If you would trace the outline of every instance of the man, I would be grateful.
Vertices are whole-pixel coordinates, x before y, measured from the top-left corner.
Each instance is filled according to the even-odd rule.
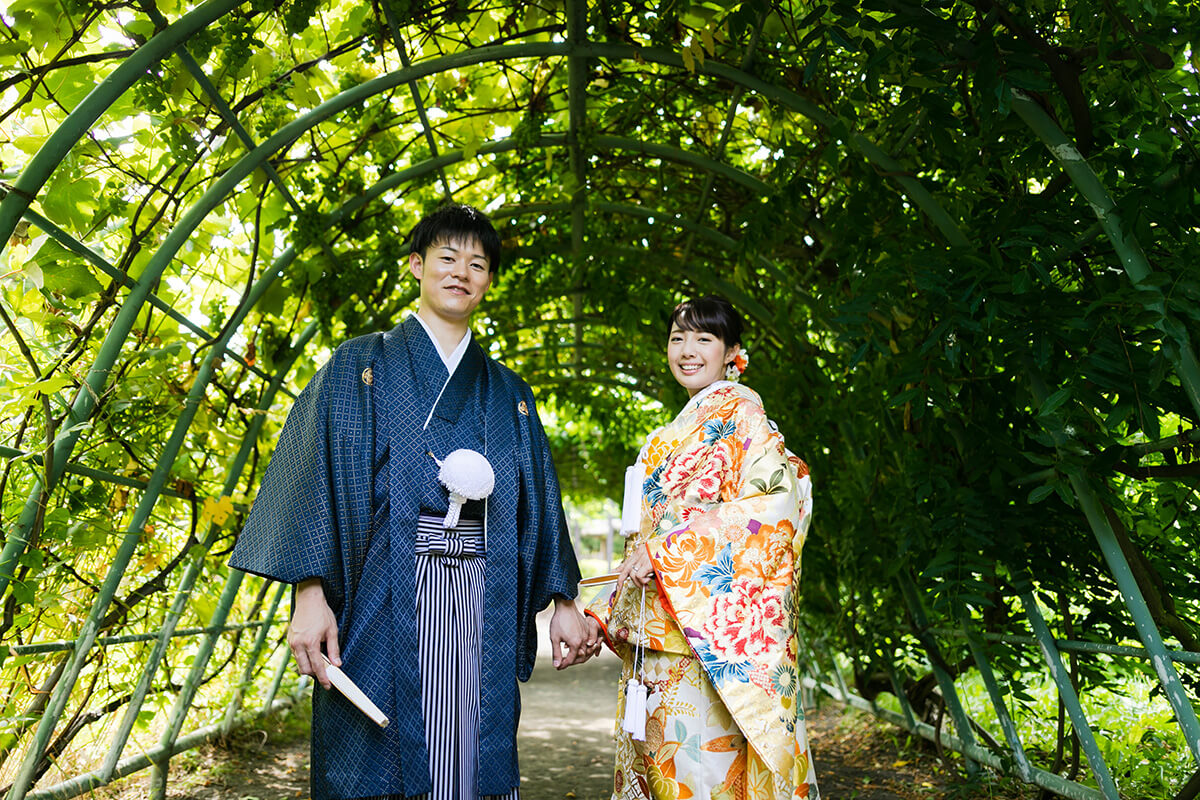
[[[230,563],[233,567],[296,585],[288,642],[301,673],[314,676],[311,776],[312,797],[470,799],[519,796],[515,739],[520,704],[516,681],[529,679],[536,651],[535,614],[554,600],[551,640],[556,668],[583,662],[597,649],[573,600],[580,575],[567,533],[555,471],[530,388],[511,371],[488,358],[470,336],[469,323],[500,265],[500,240],[486,216],[469,206],[449,205],[420,221],[410,236],[409,268],[420,284],[419,310],[389,332],[359,337],[342,344],[300,395],[290,413]],[[449,493],[439,479],[439,465],[452,451],[472,449],[491,462],[495,486],[487,498],[467,501],[455,526],[445,529]],[[379,706],[392,722],[380,729],[330,686],[322,650]]]

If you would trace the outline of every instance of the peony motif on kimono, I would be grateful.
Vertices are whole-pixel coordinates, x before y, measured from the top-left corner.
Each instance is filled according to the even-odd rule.
[[[694,574],[713,561],[716,555],[715,545],[711,538],[703,537],[688,528],[675,535],[675,544],[670,553],[663,554],[663,563],[666,570],[672,574]],[[690,583],[682,588],[683,591],[696,591],[695,587]]]
[[[645,776],[656,797],[687,797],[701,782],[691,776],[711,773],[713,760],[728,752],[727,786],[739,785],[754,772],[747,800],[818,797],[798,692],[800,680],[794,619],[801,553],[811,516],[811,485],[806,464],[787,450],[782,438],[768,420],[757,394],[742,384],[723,383],[692,398],[674,421],[650,435],[640,458],[645,468],[640,529],[625,546],[647,548],[657,580],[646,593],[647,637],[647,659],[674,658],[671,675],[690,676],[650,684],[648,732],[665,724],[664,733],[636,743],[617,735],[618,799],[646,799],[638,779]],[[609,633],[637,629],[641,593],[618,590],[610,598],[594,601],[587,611],[601,622],[609,642],[626,661],[622,681],[634,675],[630,646]],[[731,729],[714,724],[713,707],[728,713]],[[695,718],[693,709],[708,707],[707,721]],[[661,628],[664,622],[676,629],[676,637]],[[734,757],[731,743],[739,743],[741,755]],[[653,717],[667,712],[660,724]]]
[[[716,651],[731,660],[759,657],[780,644],[788,635],[781,594],[766,590],[753,579],[740,578],[734,580],[730,591],[713,596],[710,603],[711,613],[704,626],[704,633]]]

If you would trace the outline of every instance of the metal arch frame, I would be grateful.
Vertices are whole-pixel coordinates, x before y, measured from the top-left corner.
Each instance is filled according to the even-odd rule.
[[[586,45],[570,42],[525,44],[477,48],[427,61],[411,68],[394,71],[339,94],[284,127],[244,156],[211,187],[192,209],[205,206],[218,189],[224,197],[247,174],[319,122],[357,102],[398,85],[454,68],[513,58],[559,56],[636,58],[682,67],[682,59],[672,53],[609,45]],[[13,190],[0,203],[0,239],[6,240],[57,164],[105,110],[151,66],[180,47],[187,37],[239,4],[230,0],[211,0],[154,36],[93,90],[44,144],[14,182]],[[86,381],[73,400],[70,417],[74,423],[89,417],[111,368],[151,288],[177,250],[201,219],[191,210],[174,227],[143,272],[114,321]],[[74,430],[55,443],[49,488],[36,481],[21,517],[0,552],[0,594],[15,574],[15,561],[27,546],[41,491],[53,488],[80,434]],[[709,60],[700,68],[705,72],[729,79],[779,100],[829,128],[835,120],[794,93],[778,88]],[[913,198],[953,240],[962,236],[955,225],[945,226],[946,214],[920,184],[899,175],[897,179]],[[722,163],[689,153],[678,160],[733,178],[749,188],[761,190],[762,183]],[[596,145],[623,146],[660,157],[672,157],[681,152],[667,146],[612,137],[597,137]],[[897,166],[879,151],[863,150],[886,169]],[[437,164],[437,157],[424,163]]]
[[[13,782],[9,797],[13,800],[23,797],[29,788],[54,728],[67,703],[85,663],[86,656],[98,636],[100,621],[111,602],[140,540],[151,512],[156,504],[203,397],[217,361],[245,317],[278,275],[278,269],[273,269],[260,279],[233,315],[225,332],[209,351],[201,365],[179,416],[144,492],[136,508],[86,620],[83,624],[64,673],[56,685],[36,730],[33,742],[27,751]],[[289,263],[296,253],[290,249],[283,257]],[[128,308],[126,304],[118,316],[124,315]],[[55,471],[61,474],[61,465]]]
[[[241,3],[230,0],[210,0],[204,5],[172,24],[142,46],[85,98],[44,144],[14,182],[13,192],[0,203],[0,240],[7,240],[19,219],[63,158],[101,114],[151,66],[178,48],[187,37]],[[451,69],[509,59],[549,57],[613,58],[623,60],[637,60],[683,68],[682,57],[667,51],[623,45],[565,42],[553,42],[479,47],[421,62],[411,67],[387,73],[336,95],[287,125],[251,151],[251,157],[267,147],[272,153],[290,144],[306,129],[353,104],[385,90]],[[851,134],[851,143],[874,164],[889,171],[915,204],[927,214],[953,246],[969,246],[969,242],[927,189],[914,179],[902,174],[901,165],[860,134]],[[740,70],[707,59],[703,65],[695,65],[697,71],[731,81],[777,102],[828,129],[836,128],[839,121],[796,93],[768,83]],[[708,159],[710,165],[726,166]]]
[[[761,304],[735,285],[699,270],[682,267],[682,275],[696,284],[709,290],[724,293],[731,298],[752,317],[756,318],[765,328],[775,330],[775,321]],[[690,224],[685,218],[668,212],[665,216],[665,224],[693,235],[700,235],[726,249],[733,249],[736,244],[718,232],[707,227]],[[657,212],[639,205],[613,203],[605,201],[592,201],[590,205],[594,210],[644,219],[654,216],[664,216],[661,210]],[[492,218],[511,218],[528,214],[570,210],[569,203],[541,204],[529,207],[510,207],[494,213]],[[612,245],[606,248],[608,252],[638,252],[632,248]],[[770,268],[776,266],[762,258],[763,263]],[[582,318],[582,314],[577,313],[575,318]]]
[[[725,249],[736,250],[737,242],[719,231],[690,219],[679,212],[674,212],[661,208],[652,208],[638,204],[593,200],[589,205],[594,210],[644,219],[653,218],[688,234],[690,239],[699,236]],[[708,278],[704,272],[688,268],[684,265],[686,277],[701,286],[725,293],[737,300],[740,307],[745,308],[765,326],[773,329],[775,322],[760,304],[739,288],[726,282]],[[535,213],[552,214],[569,210],[569,203],[532,203],[519,206],[502,207],[491,214],[492,219],[506,219]],[[785,280],[788,274],[780,265],[761,255],[756,255],[756,261],[778,279]],[[822,319],[817,301],[809,293],[793,286],[793,293],[808,302],[815,318]],[[771,188],[763,183],[764,190]]]
[[[184,408],[142,496],[91,612],[72,648],[67,669],[59,680],[8,795],[11,800],[24,797],[56,723],[78,679],[86,654],[96,640],[98,621],[112,599],[139,540],[141,530],[157,500],[209,382],[214,364],[223,354],[227,344],[251,309],[297,255],[293,247],[286,250],[256,283],[234,313],[223,334],[210,351],[197,374]],[[117,773],[118,761],[167,644],[185,607],[206,552],[217,532],[211,528],[203,549],[192,558],[147,665],[101,769],[76,788],[79,793],[111,781]],[[201,648],[202,657],[198,656],[184,691],[180,693],[172,719],[173,724],[164,737],[165,759],[174,751],[175,741],[217,635],[227,629],[224,619],[240,586],[242,573],[235,571],[228,581]],[[207,212],[224,198],[217,183],[184,216],[193,225],[180,236],[172,250],[170,234],[150,261],[165,264]],[[239,451],[231,463],[223,493],[233,491],[264,418],[260,415],[254,419]],[[281,365],[263,400],[262,410],[267,409],[296,357],[318,329],[314,323],[298,339],[287,362]],[[131,301],[127,296],[122,315]]]
[[[51,239],[68,250],[78,255],[101,270],[107,277],[127,287],[135,286],[135,281],[98,253],[34,210],[30,208],[24,211],[22,218],[40,229]],[[154,292],[150,292],[147,297],[147,302],[170,318],[206,341],[215,340],[216,336],[187,318]],[[262,378],[269,380],[271,376],[254,365],[249,363],[238,353],[229,353],[229,357],[251,372]],[[9,190],[0,185],[0,195],[6,195]]]
[[[168,641],[184,611],[196,581],[200,575],[204,558],[215,542],[219,527],[212,525],[201,545],[201,549],[192,554],[186,567],[174,599],[160,628],[160,635],[148,659],[141,678],[132,696],[124,717],[114,734],[110,750],[101,768],[101,773],[106,782],[112,778],[120,755],[134,726],[162,658],[165,654]],[[289,357],[281,364],[264,392],[256,409],[264,413],[257,414],[248,427],[241,446],[226,469],[226,477],[220,496],[229,496],[233,494],[265,420],[265,416],[291,368],[305,347],[318,331],[317,324],[309,324],[296,339],[289,351]],[[265,636],[266,626],[260,632],[260,637]],[[273,607],[270,619],[275,615]],[[224,626],[224,620],[216,624]]]
[[[587,161],[583,139],[583,130],[587,126],[586,95],[588,80],[586,59],[578,53],[578,46],[586,40],[586,27],[587,9],[586,0],[570,0],[566,3],[567,41],[570,48],[568,55],[568,122],[567,143],[572,174],[576,184],[570,200],[571,224],[571,252],[575,276],[572,284],[582,287],[586,266],[583,254],[587,230],[588,189],[587,184]],[[583,325],[577,324],[574,331],[575,341],[574,365],[577,376],[581,376],[583,369]],[[577,318],[583,315],[584,296],[581,289],[573,295],[574,314]]]
[[[213,104],[222,120],[226,123],[248,150],[256,148],[253,139],[240,123],[231,108],[193,57],[184,42],[179,45],[175,51],[187,70]],[[269,161],[265,161],[260,166],[270,182],[279,192],[293,212],[298,214],[301,210],[300,205]],[[156,26],[167,27],[168,23],[152,2],[142,3],[143,8]],[[332,264],[336,260],[330,244],[325,238],[320,238],[320,244],[326,256]]]
[[[110,602],[139,539],[141,530],[156,502],[211,376],[212,365],[223,352],[229,340],[261,296],[298,254],[289,247],[251,290],[235,312],[225,332],[210,351],[194,381],[188,400],[149,482],[86,623],[74,645],[69,667],[57,684],[8,797],[20,798],[27,792],[34,771],[82,668],[84,657],[96,639],[96,622]],[[146,276],[157,276],[197,225],[257,164],[247,155],[202,196],[182,218],[155,253],[138,283],[147,284]],[[192,583],[198,575],[200,558],[194,558],[146,670],[97,779],[104,783],[112,778],[119,755],[129,734],[168,639],[183,610]],[[199,657],[172,715],[172,724],[163,739],[175,742],[217,634],[210,634],[201,646],[203,657]],[[210,628],[224,630],[224,618],[240,586],[241,573],[227,583]],[[437,166],[437,158],[398,174],[408,181]],[[141,304],[133,305],[134,292],[130,293],[117,318],[135,316]],[[247,437],[235,462],[239,474],[254,438]],[[157,786],[165,786],[165,773],[156,764]],[[303,345],[317,330],[312,325],[298,344]],[[115,323],[101,350],[108,346],[119,327]],[[56,459],[58,478],[67,462]],[[107,366],[102,371],[94,365],[89,374],[107,374]],[[164,742],[166,759],[174,747]],[[274,151],[255,151],[264,158]],[[276,376],[280,383],[286,373],[286,368]],[[236,482],[237,475],[232,473],[228,481]]]
[[[152,256],[134,288],[127,297],[112,325],[88,374],[87,386],[81,387],[72,406],[71,416],[76,423],[89,417],[147,295],[174,255],[207,214],[247,176],[275,151],[264,144],[242,158],[221,177],[181,218]],[[454,150],[392,174],[329,215],[329,225],[337,224],[349,214],[388,191],[436,169],[463,160],[463,150]],[[39,480],[33,487],[22,515],[0,554],[0,592],[4,591],[15,572],[15,564],[27,545],[27,538],[37,514],[42,487]],[[56,485],[80,436],[77,429],[56,441],[51,479]],[[707,163],[704,157],[664,145],[655,145],[651,151],[656,157],[688,163]],[[726,165],[714,164],[714,168],[737,178],[740,183],[762,190],[768,187],[755,179]],[[481,146],[477,152],[487,154],[516,149],[517,145],[511,138]],[[628,147],[637,143],[622,137],[597,137],[597,144],[613,147]],[[538,142],[544,146],[561,146],[564,138],[559,134],[544,134]],[[287,127],[294,129],[308,121],[302,117]],[[358,87],[342,94],[354,94],[362,88]]]
[[[67,668],[55,688],[8,796],[16,800],[27,792],[34,773],[82,669],[86,655],[98,637],[98,621],[108,607],[140,539],[142,529],[157,502],[212,374],[213,366],[245,316],[298,253],[290,247],[255,284],[235,313],[201,366],[179,419],[139,502],[101,590],[73,648]],[[159,275],[196,226],[245,177],[257,167],[252,156],[268,157],[270,152],[261,147],[241,159],[186,212],[153,255],[137,285],[147,284],[147,277]],[[178,618],[182,614],[189,590],[199,573],[200,557],[193,559],[151,657],[97,779],[105,783],[114,776],[118,759]],[[152,785],[156,797],[165,792],[166,764],[193,698],[217,635],[208,635],[171,713],[171,722],[163,737],[160,759],[154,762]],[[395,185],[399,185],[438,167],[444,161],[462,160],[461,150],[420,164],[382,180],[330,216],[331,223]],[[241,573],[236,573],[228,580],[209,628],[219,631],[241,584]],[[131,303],[137,292],[131,292],[117,317],[131,321],[114,350],[118,352],[141,305]],[[666,147],[657,147],[654,154],[686,161],[689,154]],[[101,349],[112,346],[112,337],[123,327],[114,323]],[[66,451],[56,472],[59,478],[71,451]],[[93,366],[89,374],[107,375],[107,368]],[[622,147],[628,140],[611,136],[611,144]],[[549,146],[558,146],[559,137],[547,136]],[[73,435],[71,446],[79,439]]]
[[[205,4],[190,12],[153,37],[127,58],[88,95],[51,135],[13,182],[12,191],[0,204],[0,241],[7,242],[20,218],[65,156],[108,108],[150,68],[172,53],[176,48],[198,31],[240,5],[243,0],[209,0]]]
[[[1022,91],[1013,88],[1010,92],[1012,108],[1044,144],[1094,212],[1101,226],[1116,251],[1124,269],[1134,287],[1141,288],[1142,282],[1154,272],[1135,234],[1127,229],[1110,194],[1075,145],[1041,107]],[[1155,288],[1155,300],[1144,303],[1147,309],[1161,315],[1157,326],[1165,335],[1177,343],[1180,352],[1170,357],[1193,409],[1200,417],[1200,365],[1186,328],[1167,311],[1161,288]],[[1200,760],[1200,743],[1195,751]]]
[[[313,126],[354,103],[396,86],[449,69],[512,58],[562,56],[634,58],[682,67],[680,56],[647,48],[569,43],[533,43],[476,48],[424,62],[413,67],[388,73],[334,96],[275,133],[234,164],[176,224],[152,258],[122,306],[88,376],[72,404],[70,419],[76,423],[89,417],[109,372],[151,287],[185,239],[215,204],[198,217],[194,210],[210,203],[216,191],[222,198],[250,172]],[[105,110],[150,67],[180,47],[189,35],[239,4],[230,0],[211,0],[154,36],[102,82],[60,125],[14,182],[13,190],[0,203],[0,240],[6,240],[57,164]],[[24,551],[43,489],[53,489],[80,434],[74,429],[55,443],[48,488],[36,481],[24,510],[0,553],[0,594],[5,590],[15,571],[16,558]],[[706,61],[701,70],[734,81],[775,99],[829,128],[837,121],[801,97],[713,61]],[[900,174],[896,179],[953,243],[967,241],[924,187]],[[680,160],[733,177],[750,188],[759,188],[761,183],[726,165],[701,156],[687,155]],[[661,157],[673,153],[673,147],[612,137],[597,137],[596,145],[623,146]],[[858,134],[854,141],[871,160],[888,169],[899,166]]]
[[[1089,524],[1132,618],[1137,632],[1186,740],[1194,762],[1200,765],[1200,721],[1181,681],[1173,660],[1155,623],[1139,586],[1103,508],[1101,499],[1083,475],[1071,469],[1067,476],[1080,507]],[[1061,451],[1070,445],[1070,438],[1059,421],[1043,417],[1043,426],[1051,436],[1057,449]],[[1039,403],[1044,402],[1050,393],[1036,367],[1031,362],[1027,366],[1034,395]],[[1026,612],[1032,614],[1037,608],[1026,600]],[[1048,655],[1051,671],[1055,672],[1055,665]]]
[[[681,274],[698,286],[731,298],[766,330],[804,351],[812,345],[801,337],[779,330],[772,315],[746,291],[701,269],[693,269],[681,263]],[[590,205],[593,210],[646,219],[652,217],[663,220],[663,224],[688,233],[691,240],[699,236],[723,248],[733,250],[738,246],[735,240],[707,226],[690,220],[681,213],[632,204],[592,201]],[[492,220],[504,220],[532,214],[554,214],[569,210],[569,203],[536,203],[502,207],[491,213]],[[780,280],[787,280],[787,274],[778,264],[761,255],[756,255],[755,260]],[[806,292],[794,287],[793,293],[809,303],[813,318],[823,320],[818,303]],[[624,251],[628,248],[610,245],[609,250]],[[576,319],[582,319],[582,314],[576,314]],[[578,342],[572,347],[585,346]]]
[[[1052,153],[1063,161],[1064,169],[1088,199],[1102,201],[1094,204],[1103,227],[1116,246],[1128,273],[1135,284],[1142,280],[1138,272],[1139,263],[1137,256],[1141,249],[1136,247],[1136,241],[1129,238],[1124,231],[1119,218],[1112,214],[1111,200],[1105,205],[1103,201],[1106,195],[1098,181],[1090,182],[1095,178],[1094,173],[1089,177],[1090,170],[1082,160],[1070,158],[1070,153],[1061,149],[1063,142],[1056,140],[1053,131],[1046,131],[1039,127],[1041,123],[1034,115],[1034,109],[1027,109],[1028,114],[1022,115],[1039,136],[1046,142]],[[909,197],[936,225],[952,246],[970,246],[968,242],[951,218],[944,211],[933,197],[914,179],[893,175]],[[665,53],[639,48],[629,48],[617,45],[580,45],[576,42],[569,42],[564,52],[554,53],[547,52],[546,55],[565,55],[576,58],[587,57],[631,57],[634,52],[644,60],[674,66],[682,66],[682,59],[672,53]],[[748,77],[744,80],[732,76],[735,71],[720,64],[708,62],[698,67],[697,71],[728,78],[740,84],[757,91],[765,97],[772,97],[788,107],[811,118],[819,123],[829,125],[836,121],[828,117],[824,122],[811,112],[823,113],[819,109],[811,108],[805,109],[806,101],[797,97],[788,97],[791,93],[764,83],[759,87],[754,87],[751,83],[754,79]],[[0,232],[8,233],[3,226],[10,224],[14,227],[16,219],[23,215],[34,195],[27,191],[27,184],[36,182],[37,170],[21,172],[15,188],[19,190],[11,194],[0,204]],[[188,26],[182,24],[186,19],[193,32],[207,23],[197,21],[217,7],[222,7],[227,10],[239,4],[213,1],[192,12],[173,25],[142,48],[110,77],[111,79],[138,57],[147,48],[156,42],[164,47],[168,46],[169,37],[159,40],[169,32],[174,36],[181,36],[180,40],[185,39],[187,34],[180,34]],[[1200,393],[1198,393],[1197,371],[1195,367],[1195,357],[1191,354],[1190,342],[1185,336],[1182,343],[1185,357],[1176,367],[1181,370],[1180,378],[1184,383],[1193,405],[1200,408]],[[852,133],[849,140],[872,162],[893,170],[898,165],[893,162],[873,144],[859,134]],[[147,301],[149,284],[140,280],[134,287],[121,310],[123,316],[128,305],[139,295],[138,308]],[[461,65],[518,56],[505,55],[492,58],[482,58],[464,61]],[[67,136],[62,132],[69,127],[64,122],[50,139],[63,139]],[[45,166],[44,147],[30,163],[31,168],[37,162]],[[646,143],[639,143],[637,148],[654,155],[654,148],[659,146]],[[0,590],[6,587],[11,575],[6,575],[0,566]],[[510,47],[491,48],[497,51],[502,50],[509,51],[529,47],[531,45],[518,45]],[[267,146],[278,138],[278,134],[254,150],[252,155]],[[161,262],[160,272],[172,255],[159,260],[157,251],[154,259]],[[59,460],[56,456],[55,463],[64,465],[54,471],[61,476],[61,469],[65,469],[65,460]],[[87,100],[91,100],[110,81],[106,80]],[[74,113],[67,118],[78,124],[87,114],[76,118]],[[74,435],[65,451],[69,453],[78,437]],[[279,143],[275,148],[267,152],[272,153],[292,140],[286,140]],[[1021,113],[1019,98],[1014,98],[1014,109]],[[89,376],[89,385],[91,385],[93,376],[101,371],[93,369]],[[159,59],[151,60],[148,54],[144,60],[145,64],[155,63]],[[464,54],[456,54],[435,61],[454,59]],[[1166,685],[1169,676],[1165,676],[1160,669],[1160,678]],[[474,55],[489,48],[480,48],[467,53]],[[1132,248],[1122,248],[1122,242],[1132,242]],[[106,339],[101,351],[113,341],[110,337]],[[123,336],[117,343],[117,353],[124,341]],[[8,544],[13,543],[11,538],[5,547],[6,555],[10,555]],[[80,410],[78,397],[72,410]],[[135,75],[124,88],[128,87],[139,76]],[[153,479],[148,488],[148,494],[153,490]],[[248,302],[243,304],[247,309],[253,305]],[[38,190],[45,181],[44,177],[37,187]],[[171,233],[168,239],[176,233],[178,226]],[[1193,755],[1196,756],[1196,748],[1193,744]],[[103,376],[98,379],[103,386]],[[220,10],[213,18],[224,12]],[[374,92],[369,92],[363,96],[369,96]],[[1143,628],[1139,622],[1139,632]],[[81,107],[89,105],[86,101]],[[421,68],[417,68],[414,72],[419,72]],[[374,91],[383,91],[382,87]],[[17,541],[23,547],[25,543]],[[92,120],[99,117],[99,112]],[[1154,649],[1147,645],[1147,650]],[[102,360],[98,356],[97,363]],[[321,109],[328,104],[322,104]],[[18,209],[24,203],[24,208]],[[14,210],[18,211],[14,217]],[[1167,331],[1169,335],[1175,335]]]
[[[439,155],[437,145],[417,83],[413,80],[408,82],[409,89],[429,148],[431,157],[435,158]],[[408,69],[412,67],[406,51],[400,29],[400,24],[390,3],[386,2],[382,4],[393,45],[396,49],[403,68]],[[453,193],[443,167],[438,169],[445,196],[449,200],[453,198]]]
[[[748,73],[751,68],[763,27],[771,11],[769,7],[760,12],[759,17],[739,66],[740,71]],[[731,99],[716,147],[717,155],[723,154],[727,145],[737,113],[737,107],[741,100],[744,90],[739,88]],[[709,197],[715,185],[716,175],[710,172],[706,176],[699,200],[691,221],[699,224],[709,206]],[[696,234],[690,231],[680,261],[685,267],[690,258]]]

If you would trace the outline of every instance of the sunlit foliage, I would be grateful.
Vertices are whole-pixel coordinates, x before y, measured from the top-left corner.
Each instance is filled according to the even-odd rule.
[[[1200,651],[1194,442],[1200,389],[1188,366],[1200,313],[1200,238],[1197,234],[1197,5],[1192,2],[687,2],[348,2],[215,0],[207,4],[13,0],[0,10],[0,311],[0,507],[4,521],[2,646],[75,639],[89,617],[103,637],[253,620],[274,591],[248,581],[231,609],[219,600],[229,574],[223,563],[291,399],[340,340],[393,326],[415,301],[404,236],[416,219],[449,197],[487,208],[503,234],[507,263],[477,322],[480,341],[532,383],[548,419],[565,488],[575,498],[615,497],[642,435],[684,401],[663,365],[665,314],[684,296],[721,291],[747,313],[751,384],[815,476],[817,520],[805,555],[803,627],[815,651],[844,653],[862,692],[891,691],[883,670],[889,658],[904,667],[914,701],[932,682],[898,583],[914,581],[935,621],[956,628],[963,613],[982,631],[1028,635],[1017,586],[1031,575],[1056,636],[1137,645],[1134,624],[1076,495],[1082,486],[1096,498],[1168,647]],[[60,766],[37,763],[44,785],[91,766],[106,750],[154,645],[151,640],[88,649],[48,743]],[[254,698],[266,696],[278,628],[251,661],[253,631],[217,638],[211,661],[186,637],[167,648],[133,732],[152,745],[189,669],[201,685],[187,728],[219,721],[237,680],[212,682],[228,663],[249,668]],[[0,650],[0,781],[12,780],[68,656]],[[1089,656],[1075,670],[1082,688],[1114,690],[1148,663]],[[106,86],[169,26],[191,31],[105,99]],[[1045,670],[1036,648],[998,643],[990,655],[1006,676]],[[1170,796],[1179,771],[1134,780],[1132,796]],[[942,655],[954,675],[972,670],[965,645],[947,639]],[[1181,663],[1182,680],[1194,697],[1200,674]],[[1014,677],[1012,700],[1034,708]]]

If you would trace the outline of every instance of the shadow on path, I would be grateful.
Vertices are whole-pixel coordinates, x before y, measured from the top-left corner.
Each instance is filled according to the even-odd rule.
[[[521,685],[522,713],[518,739],[523,800],[609,800],[612,786],[612,739],[620,661],[609,652],[580,666],[557,672],[551,664],[546,626],[549,617],[543,614],[540,652],[531,682]],[[810,736],[823,800],[933,800],[952,796],[956,800],[1013,800],[1034,796],[1031,790],[1007,782],[967,788],[959,783],[957,761],[948,767],[931,750],[891,725],[828,701],[808,715]],[[172,762],[169,800],[291,800],[308,797],[308,708],[306,704],[289,719],[263,721],[264,730],[247,730],[222,747],[210,747],[177,756]],[[143,773],[95,795],[112,800],[132,800],[146,796],[146,777]]]
[[[572,794],[579,800],[608,800],[612,786],[612,742],[620,661],[608,652],[582,665],[559,671],[553,670],[548,649],[540,654],[530,682],[522,686],[522,715],[518,738],[523,800],[562,800]]]

